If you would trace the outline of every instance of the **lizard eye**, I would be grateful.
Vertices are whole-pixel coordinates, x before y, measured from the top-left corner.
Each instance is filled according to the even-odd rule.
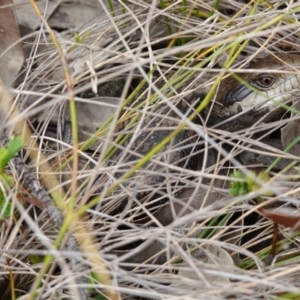
[[[276,79],[271,76],[263,76],[259,78],[254,82],[255,87],[256,86],[262,88],[267,88],[271,86],[272,86],[275,81],[275,80]]]

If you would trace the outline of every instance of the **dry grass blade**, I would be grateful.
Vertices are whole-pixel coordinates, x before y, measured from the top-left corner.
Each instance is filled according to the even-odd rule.
[[[57,205],[66,213],[58,235],[61,239],[70,227],[81,245],[77,260],[88,268],[80,275],[60,261],[68,252],[54,249],[57,230],[51,221],[45,219],[45,212],[33,206],[16,204],[16,213],[21,219],[2,224],[2,245],[11,267],[5,270],[15,275],[15,288],[22,299],[31,293],[43,299],[76,298],[70,279],[84,276],[87,281],[77,287],[88,292],[91,299],[235,299],[268,299],[292,294],[300,288],[297,278],[299,271],[299,236],[290,229],[280,227],[277,248],[283,258],[287,247],[294,257],[275,261],[269,267],[265,259],[271,251],[272,222],[258,214],[251,201],[258,196],[266,200],[264,212],[274,206],[292,207],[295,212],[299,209],[298,153],[283,150],[297,142],[297,126],[292,127],[293,132],[287,139],[281,128],[287,124],[297,124],[299,117],[296,104],[300,90],[299,59],[299,50],[299,18],[300,6],[296,3],[284,4],[277,1],[188,1],[160,1],[120,2],[110,1],[107,7],[102,1],[99,17],[75,29],[50,28],[49,24],[60,24],[50,16],[45,20],[39,11],[43,24],[39,30],[23,37],[28,56],[24,67],[17,80],[12,94],[21,113],[6,121],[5,127],[15,126],[21,133],[24,127],[20,122],[24,117],[34,132],[26,141],[31,145],[22,153],[26,161],[32,148],[37,154],[29,159],[50,192],[62,192]],[[238,169],[244,174],[266,170],[277,157],[282,160],[270,169],[268,181],[251,183],[257,188],[234,197],[230,194],[233,170]],[[45,247],[55,259],[45,275],[41,286],[36,285],[43,272]],[[31,197],[30,191],[18,192],[17,186],[11,193],[11,198],[16,200],[18,195]],[[235,178],[237,187],[244,187],[245,177]],[[75,139],[65,139],[71,126]],[[262,195],[259,185],[272,193]],[[43,233],[44,244],[35,237]],[[105,280],[98,280],[97,275],[104,273]],[[39,144],[32,147],[30,140],[36,140]],[[7,287],[5,296],[11,292]],[[16,239],[10,238],[10,231]],[[24,242],[23,235],[29,236]]]

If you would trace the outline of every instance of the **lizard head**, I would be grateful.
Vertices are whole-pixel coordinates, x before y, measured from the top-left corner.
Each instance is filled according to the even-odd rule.
[[[255,61],[249,65],[247,73],[238,73],[238,76],[248,84],[242,83],[231,76],[225,79],[221,82],[216,102],[219,110],[223,110],[223,114],[230,115],[255,107],[259,108],[266,108],[270,111],[280,107],[279,103],[287,103],[300,97],[300,55],[296,54],[277,54],[276,57],[270,56],[264,59]],[[270,114],[269,118],[274,115]]]

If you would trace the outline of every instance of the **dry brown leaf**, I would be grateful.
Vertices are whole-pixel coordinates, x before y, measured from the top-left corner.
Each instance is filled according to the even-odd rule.
[[[280,212],[282,209],[277,211],[279,211],[279,212],[275,212],[271,210],[265,209],[261,207],[262,208],[258,208],[258,211],[263,215],[274,222],[284,226],[284,227],[293,228],[291,229],[296,230],[300,229],[300,215],[298,214],[289,214],[285,213],[287,208],[284,208],[284,212]]]
[[[84,3],[76,3],[72,2],[60,4],[57,9],[49,19],[49,25],[53,28],[64,30],[68,30],[78,28],[92,20],[102,12],[102,6],[98,3],[94,3],[92,4],[87,1]]]
[[[39,18],[31,5],[28,0],[14,0],[15,7],[19,25],[26,27],[24,28],[29,28],[33,30],[37,29],[41,26],[41,22]],[[59,4],[61,0],[54,0],[50,1],[46,0],[38,0],[40,1],[36,1],[37,6],[38,6],[46,20],[47,20]]]
[[[0,76],[5,84],[6,86],[10,87],[23,64],[24,60],[24,55],[22,45],[19,41],[20,41],[20,35],[17,21],[16,21],[14,9],[12,0],[2,0],[0,7],[0,41],[1,39],[0,48]]]

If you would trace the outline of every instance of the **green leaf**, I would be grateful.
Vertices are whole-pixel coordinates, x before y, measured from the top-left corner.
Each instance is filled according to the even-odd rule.
[[[13,177],[4,173],[0,175],[2,176],[1,177],[3,180],[7,185],[7,186],[12,187],[14,183],[14,181]]]
[[[2,173],[5,166],[6,166],[9,160],[9,156],[8,151],[6,148],[0,148],[0,170]]]
[[[250,191],[252,187],[257,186],[256,181],[256,177],[257,177],[255,173],[256,172],[250,171],[249,171],[246,176],[246,182],[248,187],[249,185]]]
[[[96,291],[94,287],[89,287],[88,289],[91,294],[91,298],[95,300],[105,300],[108,298],[104,296],[105,295],[99,293],[99,291]],[[97,284],[98,282],[98,280],[96,278],[95,273],[92,272],[90,275],[89,279],[88,280],[89,284],[94,285],[92,284]]]
[[[29,261],[30,259],[31,264],[38,264],[43,262],[44,258],[43,256],[35,255],[34,254],[29,256]]]
[[[2,191],[0,191],[0,192],[2,195],[2,196],[0,200],[0,219],[6,219],[10,217],[12,210],[12,204],[8,202],[4,199]]]
[[[249,192],[247,183],[245,179],[245,175],[240,171],[238,170],[234,170],[230,177],[231,177],[232,181],[230,183],[230,187],[231,185],[230,191],[229,191],[232,196],[237,196],[246,194]],[[240,181],[236,181],[237,178]]]
[[[262,196],[272,196],[273,192],[269,189],[261,189],[261,185],[258,181],[262,181],[263,183],[268,182],[270,178],[268,173],[264,171],[262,171],[257,175],[254,171],[250,171],[246,174],[245,174],[238,170],[234,170],[230,177],[231,177],[230,187],[230,191],[229,191],[232,196],[237,196],[247,194],[247,193],[255,191],[260,190]]]
[[[7,148],[7,149],[9,153],[11,159],[15,154],[17,154],[19,152],[23,145],[23,142],[21,137],[19,136],[13,136],[9,142]]]
[[[22,140],[20,136],[13,136],[9,142],[7,148],[0,147],[0,172],[3,172],[3,170],[8,163],[21,148],[22,148],[23,144]]]
[[[107,299],[104,295],[98,294],[94,296],[93,295],[92,299],[97,300],[106,300]]]

